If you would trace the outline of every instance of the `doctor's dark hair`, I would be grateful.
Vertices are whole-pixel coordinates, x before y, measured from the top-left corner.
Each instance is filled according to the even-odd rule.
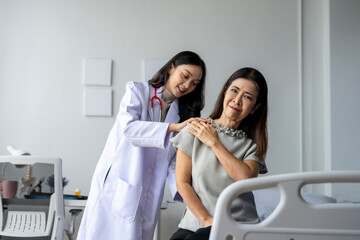
[[[179,107],[180,123],[192,117],[200,117],[200,113],[204,106],[204,93],[206,73],[206,67],[204,62],[196,53],[189,51],[184,51],[177,54],[171,59],[155,74],[153,78],[148,81],[153,87],[158,88],[166,84],[169,78],[169,71],[172,65],[176,68],[177,66],[185,64],[192,65],[200,66],[202,72],[202,76],[194,91],[183,96],[179,98]]]
[[[242,78],[255,82],[257,86],[258,90],[258,95],[255,106],[259,106],[253,114],[249,114],[246,118],[243,119],[238,129],[245,131],[246,135],[250,138],[255,142],[257,147],[256,152],[256,156],[260,158],[265,158],[266,153],[268,144],[267,127],[268,97],[268,89],[266,81],[263,75],[257,70],[253,68],[248,67],[242,68],[234,72],[227,81],[223,87],[219,95],[214,109],[209,118],[215,119],[219,119],[223,111],[223,103],[226,91],[234,80]]]

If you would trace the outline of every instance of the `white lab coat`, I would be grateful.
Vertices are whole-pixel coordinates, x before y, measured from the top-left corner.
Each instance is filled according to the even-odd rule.
[[[160,111],[159,105],[155,104],[154,110],[156,122],[152,122],[152,118],[149,99],[153,96],[154,88],[146,82],[129,82],[126,87],[126,91],[120,105],[120,110],[115,123],[110,133],[103,152],[95,170],[87,203],[78,234],[78,240],[152,240],[156,224],[159,216],[160,208],[163,197],[165,183],[167,178],[174,199],[179,198],[176,190],[175,175],[175,162],[176,152],[169,141],[176,133],[167,134],[168,124],[179,122],[178,107],[178,99],[174,100],[170,107],[164,122],[158,122]],[[157,95],[161,99],[161,90],[157,88]]]

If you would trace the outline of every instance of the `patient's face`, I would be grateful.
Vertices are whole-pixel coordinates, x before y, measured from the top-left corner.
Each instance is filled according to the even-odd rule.
[[[234,121],[240,124],[242,120],[251,113],[252,113],[256,110],[255,106],[258,94],[258,88],[255,82],[244,78],[239,78],[234,80],[226,91],[223,103],[223,111],[222,115],[228,119],[226,120]]]

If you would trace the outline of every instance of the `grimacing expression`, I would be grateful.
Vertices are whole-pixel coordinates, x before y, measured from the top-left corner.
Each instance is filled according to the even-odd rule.
[[[192,92],[196,87],[197,84],[199,83],[202,76],[202,71],[200,66],[187,64],[183,64],[176,67],[172,65],[170,69],[169,70],[169,78],[165,85],[165,86],[169,92],[170,91],[175,97],[180,97]]]
[[[226,91],[223,102],[223,111],[222,115],[224,114],[229,120],[234,121],[240,121],[240,122],[250,114],[252,114],[257,108],[256,103],[258,95],[258,86],[254,81],[243,78],[238,78],[233,81]]]

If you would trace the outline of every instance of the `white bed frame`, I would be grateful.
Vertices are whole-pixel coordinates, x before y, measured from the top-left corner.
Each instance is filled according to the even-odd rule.
[[[210,236],[210,240],[317,240],[360,240],[360,203],[340,203],[310,204],[303,200],[300,192],[302,187],[306,184],[322,183],[351,182],[360,183],[360,171],[332,171],[330,172],[311,172],[284,174],[244,180],[236,182],[229,186],[223,191],[218,200],[215,211],[213,224]],[[254,190],[277,187],[280,193],[280,202],[270,216],[263,221],[257,224],[248,224],[236,222],[231,216],[230,211],[230,204],[235,197],[242,193]]]

